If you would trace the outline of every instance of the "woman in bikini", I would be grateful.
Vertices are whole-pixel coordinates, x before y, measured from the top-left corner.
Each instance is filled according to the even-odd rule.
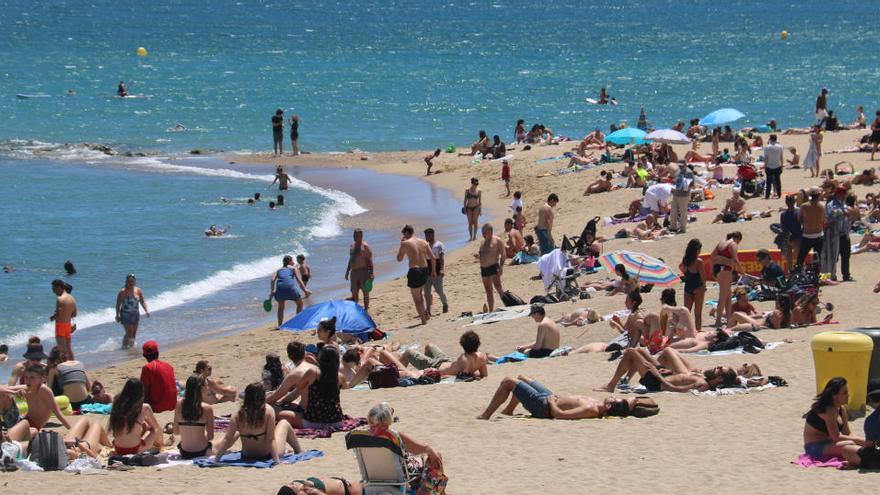
[[[587,289],[592,288],[598,290],[605,290],[610,291],[606,294],[610,296],[622,293],[628,293],[634,289],[638,289],[638,281],[627,273],[624,265],[620,264],[615,266],[615,273],[620,278],[616,280],[608,280],[586,283],[582,289]]]
[[[743,271],[737,257],[738,247],[742,239],[742,235],[738,230],[726,235],[726,239],[718,243],[709,258],[713,268],[713,273],[719,285],[718,308],[715,317],[715,328],[720,328],[722,324],[722,317],[731,318],[731,286],[738,277],[738,273]]]
[[[754,317],[742,312],[734,312],[728,322],[728,326],[727,330],[730,332],[747,331],[756,331],[762,329],[775,329],[788,328],[792,322],[791,304],[789,298],[781,298],[776,300],[776,308],[772,311],[766,313],[759,317]]]
[[[184,397],[178,401],[174,412],[173,433],[181,438],[177,446],[182,458],[191,459],[212,455],[212,441],[214,437],[214,419],[213,408],[208,404],[203,402],[203,395],[207,388],[205,379],[201,375],[195,374],[188,378],[185,386]]]
[[[520,144],[525,143],[526,139],[526,131],[524,125],[524,119],[518,119],[515,126],[514,133],[514,144]]]
[[[664,330],[668,343],[686,338],[691,338],[696,336],[697,332],[691,312],[685,306],[678,306],[675,297],[675,289],[671,288],[662,290],[661,297],[662,308],[660,314],[660,327]]]
[[[126,455],[137,454],[152,448],[157,439],[161,441],[161,430],[150,405],[144,403],[145,392],[143,383],[138,379],[129,377],[122,390],[115,398],[112,406],[108,423],[108,430],[113,437],[112,442],[115,453],[119,455]]]
[[[471,180],[471,184],[470,188],[466,189],[464,197],[463,212],[467,216],[470,241],[476,240],[478,229],[479,218],[481,211],[481,191],[478,186],[480,181],[474,176]]]
[[[803,432],[804,446],[806,454],[814,458],[835,457],[842,457],[852,466],[859,466],[861,462],[860,452],[862,447],[875,448],[875,442],[853,436],[850,429],[846,407],[849,400],[849,392],[846,379],[842,377],[835,377],[828,382],[822,392],[816,396],[810,409],[805,416],[805,423]]]
[[[276,418],[274,409],[266,404],[266,395],[261,383],[250,383],[246,388],[242,405],[237,414],[232,416],[226,435],[215,456],[215,462],[221,462],[222,457],[239,437],[241,441],[241,456],[248,459],[263,460],[271,459],[280,463],[280,457],[288,453],[287,446],[291,447],[296,454],[302,451],[293,428],[287,421],[279,421],[276,426]]]
[[[281,487],[276,495],[361,495],[363,492],[360,483],[349,481],[344,478],[338,477],[324,478],[308,477],[308,478],[294,480]]]
[[[691,239],[688,243],[681,263],[679,267],[683,275],[684,285],[684,307],[691,311],[692,313],[695,326],[698,330],[702,328],[702,309],[706,290],[705,273],[703,262],[699,257],[702,245],[699,239]]]

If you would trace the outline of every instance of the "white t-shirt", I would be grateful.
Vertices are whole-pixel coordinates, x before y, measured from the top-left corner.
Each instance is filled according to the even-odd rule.
[[[514,213],[516,213],[517,206],[518,207],[522,208],[524,213],[524,209],[522,199],[518,199],[514,198],[511,204],[511,211]]]
[[[766,145],[763,149],[765,164],[765,168],[772,169],[782,168],[783,152],[783,147],[777,143]]]
[[[439,258],[441,255],[445,255],[445,247],[443,243],[439,241],[435,241],[433,245],[431,247],[433,254],[435,258]]]
[[[660,211],[660,204],[667,205],[674,189],[674,185],[665,183],[660,183],[650,186],[646,191],[642,203],[643,207],[655,212]]]

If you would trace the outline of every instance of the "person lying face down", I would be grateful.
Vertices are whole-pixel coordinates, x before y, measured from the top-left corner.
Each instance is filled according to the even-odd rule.
[[[629,416],[644,417],[657,414],[660,410],[654,401],[645,397],[618,399],[611,397],[600,400],[584,396],[564,395],[556,395],[536,380],[520,374],[516,379],[509,377],[503,379],[485,411],[477,419],[490,419],[493,414],[510,396],[510,400],[500,414],[511,415],[520,403],[534,418],[549,419],[585,419],[612,416],[624,417]]]

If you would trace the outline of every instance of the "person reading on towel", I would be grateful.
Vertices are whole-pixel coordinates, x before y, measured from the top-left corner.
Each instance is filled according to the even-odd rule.
[[[638,417],[656,414],[659,410],[653,400],[644,397],[624,399],[617,399],[610,397],[600,400],[584,396],[556,395],[536,380],[520,374],[516,379],[505,376],[486,409],[477,419],[488,420],[497,409],[510,397],[509,402],[500,413],[504,415],[513,415],[515,409],[520,403],[534,418],[547,419],[564,419],[573,420],[577,419],[600,418],[607,416],[615,416],[624,417],[632,414]]]
[[[641,376],[639,383],[651,392],[667,391],[674,392],[688,392],[692,390],[702,391],[713,390],[720,386],[725,387],[732,387],[738,384],[736,371],[730,367],[719,366],[703,371],[692,371],[688,363],[681,358],[677,351],[667,348],[660,352],[655,360],[645,348],[627,348],[624,352],[619,364],[611,380],[605,386],[594,389],[598,391],[613,392],[623,376],[631,376],[637,373]]]
[[[560,344],[560,332],[559,328],[553,320],[547,317],[544,307],[538,304],[532,304],[529,314],[538,325],[536,338],[534,343],[518,346],[517,351],[525,353],[531,358],[541,358],[548,357]]]
[[[486,354],[478,351],[481,342],[478,334],[472,330],[462,333],[459,343],[464,351],[454,362],[434,344],[426,343],[423,353],[413,349],[408,349],[402,353],[399,359],[401,363],[405,365],[409,364],[418,369],[422,370],[432,368],[436,369],[442,376],[456,376],[460,378],[484,378],[488,376],[487,365],[488,360]]]

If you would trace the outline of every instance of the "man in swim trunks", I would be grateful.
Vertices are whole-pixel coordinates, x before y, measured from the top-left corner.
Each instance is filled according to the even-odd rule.
[[[827,96],[829,92],[827,88],[822,88],[822,89],[816,100],[815,107],[816,125],[821,125],[828,116],[827,105]]]
[[[559,198],[555,193],[551,193],[548,197],[547,202],[538,209],[538,221],[535,230],[539,243],[540,250],[542,255],[549,253],[555,248],[555,244],[552,233],[554,218],[553,208],[558,204]]]
[[[275,176],[273,181],[268,188],[271,188],[278,181],[280,191],[284,191],[288,190],[288,186],[290,181],[292,180],[290,176],[286,174],[281,166],[277,166]]]
[[[405,225],[401,231],[403,235],[397,255],[397,262],[403,261],[405,256],[408,260],[409,269],[407,275],[407,285],[410,289],[413,300],[422,324],[426,324],[430,317],[425,300],[423,288],[428,281],[429,277],[434,277],[435,258],[432,250],[426,241],[414,235],[414,228],[410,225]]]
[[[55,323],[55,335],[57,346],[65,351],[70,360],[75,360],[71,343],[72,334],[75,329],[71,320],[77,315],[76,299],[70,294],[72,287],[60,279],[52,280],[52,289],[56,296],[56,308],[53,314],[49,319]]]
[[[473,331],[467,331],[462,334],[459,342],[464,352],[454,361],[435,345],[429,342],[424,346],[424,353],[409,348],[400,355],[399,360],[403,365],[410,365],[420,370],[435,368],[442,376],[456,376],[464,378],[485,378],[489,375],[487,369],[488,359],[486,354],[478,351],[480,344],[479,335]]]
[[[480,271],[488,303],[488,311],[493,311],[495,302],[493,291],[493,287],[501,298],[503,294],[503,290],[500,277],[503,271],[505,256],[505,251],[504,246],[500,238],[493,233],[493,227],[487,223],[482,226],[482,234],[484,239],[479,248]]]
[[[721,213],[719,213],[711,223],[734,223],[745,214],[745,200],[741,197],[739,189],[733,187],[731,198],[728,199]]]
[[[25,396],[28,407],[28,413],[15,425],[8,429],[8,437],[15,441],[27,441],[34,437],[46,424],[53,413],[60,423],[69,430],[72,426],[63,415],[50,388],[43,384],[43,366],[31,365],[26,368],[23,376],[24,384],[1,388],[0,393],[9,396]]]
[[[363,306],[365,310],[369,310],[369,293],[364,290],[364,286],[367,280],[372,280],[374,276],[373,271],[373,267],[372,252],[369,245],[363,241],[363,231],[359,228],[354,230],[353,235],[353,242],[350,247],[350,252],[349,261],[345,273],[345,279],[350,281],[351,296],[350,300],[358,302],[359,292],[363,292]]]
[[[547,317],[544,307],[539,304],[532,304],[529,314],[539,325],[534,343],[518,346],[517,351],[525,353],[531,358],[541,358],[548,357],[560,344],[560,331],[558,326],[551,318]]]
[[[645,348],[629,348],[624,351],[619,364],[611,380],[605,386],[594,389],[598,391],[613,392],[621,378],[626,375],[630,376],[636,373],[642,376],[639,383],[651,392],[665,391],[676,392],[687,392],[691,390],[704,391],[713,390],[720,386],[734,386],[737,382],[737,375],[735,370],[729,367],[719,366],[703,371],[694,371],[681,357],[674,349],[666,348],[658,354],[655,360]]]
[[[601,401],[589,397],[568,395],[556,395],[536,380],[520,374],[516,379],[505,377],[500,384],[487,408],[477,419],[488,420],[501,404],[510,397],[508,404],[500,413],[504,415],[513,415],[515,409],[520,403],[533,417],[543,419],[566,419],[571,420],[593,418],[601,418],[605,416],[629,416],[640,405],[644,408],[658,410],[653,400],[641,398],[619,399],[608,397]]]
[[[128,96],[127,86],[126,85],[124,81],[120,81],[117,90],[117,95],[120,97],[124,97]]]
[[[796,262],[796,266],[800,267],[811,250],[814,251],[814,262],[820,259],[824,244],[825,205],[819,201],[820,195],[820,190],[816,187],[812,187],[809,192],[809,201],[801,205],[799,212],[799,217],[802,227],[802,235]]]

